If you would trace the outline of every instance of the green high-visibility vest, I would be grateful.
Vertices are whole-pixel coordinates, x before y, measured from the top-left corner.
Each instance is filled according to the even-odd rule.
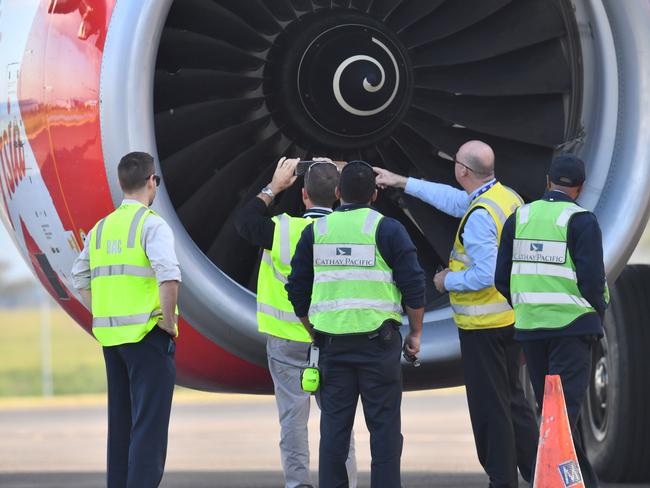
[[[563,202],[539,200],[518,209],[516,213],[516,228],[513,246],[511,281],[511,291],[512,301],[515,312],[515,328],[525,330],[548,329],[558,329],[568,326],[581,316],[595,311],[589,302],[582,296],[577,284],[576,269],[567,245],[567,234],[569,222],[574,215],[588,211],[571,202]],[[608,288],[605,283],[605,301],[609,300]]]
[[[91,278],[93,333],[102,346],[110,346],[138,342],[162,319],[158,284],[150,262],[141,243],[142,228],[146,217],[155,212],[141,204],[123,204],[102,220],[91,230],[89,247]]]
[[[313,256],[314,268],[314,279],[309,317],[316,330],[329,334],[355,334],[375,331],[386,319],[394,319],[401,322],[401,294],[394,281],[392,271],[379,252],[376,241],[376,230],[383,216],[373,209],[363,208],[355,210],[335,212],[314,222],[313,226],[314,236]]]
[[[285,213],[272,218],[275,223],[272,250],[264,250],[259,270],[257,288],[257,318],[259,331],[280,338],[302,342],[311,342],[311,338],[303,325],[294,313],[293,307],[289,301],[285,288],[291,269],[290,264],[297,244],[305,227],[312,222],[312,218],[305,218],[291,217]]]

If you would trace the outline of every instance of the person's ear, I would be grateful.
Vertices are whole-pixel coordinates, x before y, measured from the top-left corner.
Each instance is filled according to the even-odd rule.
[[[546,189],[549,190],[551,189],[551,183],[549,175],[546,175]]]
[[[375,189],[371,198],[371,203],[373,203],[377,200],[378,196],[378,191],[379,190]]]
[[[338,185],[335,189],[335,195],[337,200],[341,200],[341,191],[339,186]]]
[[[578,186],[576,190],[576,200],[581,193],[582,193],[583,189],[583,187],[584,183]]]
[[[305,188],[303,187],[301,192],[302,194],[302,200],[304,204],[308,204],[307,203],[310,199],[310,198]]]

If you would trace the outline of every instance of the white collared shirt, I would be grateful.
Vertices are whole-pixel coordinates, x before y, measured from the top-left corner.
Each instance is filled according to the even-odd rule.
[[[142,229],[141,238],[141,243],[154,271],[159,284],[168,281],[181,281],[181,273],[179,264],[175,253],[173,232],[167,223],[157,215],[148,214],[145,218]],[[72,270],[73,286],[77,289],[90,289],[91,278],[88,249],[92,230],[86,237],[83,250],[74,262]],[[124,199],[121,205],[130,204],[143,205],[136,200]]]

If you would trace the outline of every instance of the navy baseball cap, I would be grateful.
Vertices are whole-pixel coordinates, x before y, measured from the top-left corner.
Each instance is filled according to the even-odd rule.
[[[552,183],[567,187],[577,187],[583,184],[585,180],[585,169],[584,162],[576,156],[571,154],[564,154],[558,156],[553,159],[549,172],[549,176]]]

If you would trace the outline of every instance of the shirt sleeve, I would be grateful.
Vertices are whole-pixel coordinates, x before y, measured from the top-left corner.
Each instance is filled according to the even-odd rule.
[[[590,212],[576,214],[570,220],[568,232],[568,247],[576,269],[578,287],[582,295],[592,306],[602,318],[607,307],[604,297],[605,285],[606,280],[604,267],[602,241],[602,234],[595,215]]]
[[[426,290],[425,275],[419,263],[415,246],[403,225],[393,218],[383,217],[377,229],[377,243],[380,254],[392,270],[394,281],[401,293],[404,304],[413,309],[422,308],[425,304],[425,296]]]
[[[457,218],[463,217],[469,207],[470,201],[469,195],[464,191],[451,186],[412,178],[408,178],[405,190],[406,193],[419,199],[447,214]]]
[[[496,224],[487,210],[479,208],[471,212],[466,220],[462,236],[466,254],[471,260],[471,265],[467,270],[447,273],[445,280],[445,289],[449,291],[461,292],[481,290],[493,286],[498,248]]]
[[[275,229],[275,224],[271,216],[268,215],[268,207],[260,198],[255,197],[240,208],[235,217],[235,226],[239,234],[250,243],[268,250],[272,248]]]
[[[513,246],[515,233],[515,212],[507,220],[503,228],[497,258],[495,274],[495,287],[508,301],[512,305],[510,286],[510,282],[512,267]]]
[[[141,241],[146,254],[150,261],[158,282],[160,284],[167,281],[181,281],[181,273],[174,246],[174,238],[172,230],[164,220],[156,215],[148,215],[144,220],[142,232]]]
[[[288,278],[288,282],[285,286],[289,300],[292,304],[297,317],[307,317],[311,302],[314,275],[313,266],[313,224],[309,224],[303,231],[297,244],[295,252],[291,261],[291,272]]]
[[[91,276],[89,260],[89,246],[92,229],[87,235],[84,243],[84,247],[78,257],[74,261],[71,273],[72,273],[72,283],[75,289],[80,290],[87,290],[91,288]]]

